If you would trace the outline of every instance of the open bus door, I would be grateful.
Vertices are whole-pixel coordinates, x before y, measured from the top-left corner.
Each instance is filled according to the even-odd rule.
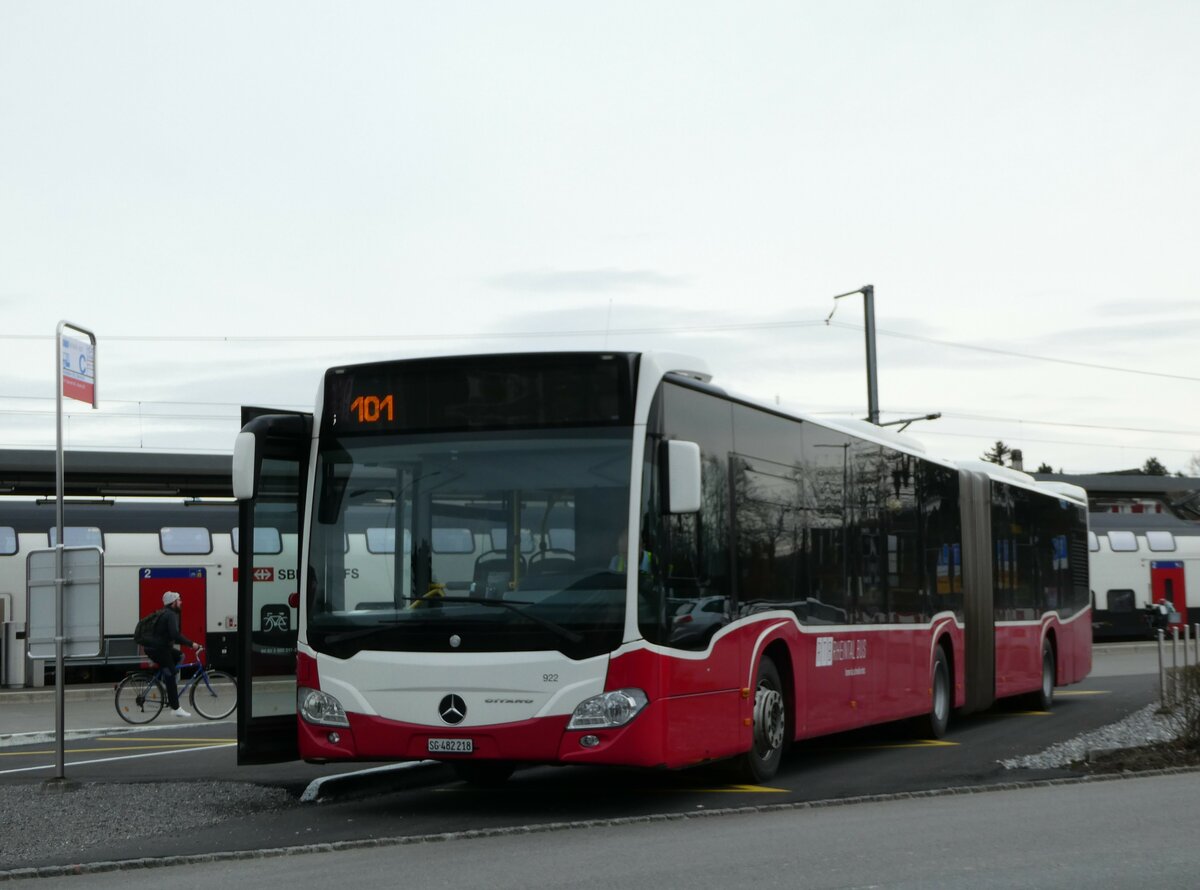
[[[302,573],[304,494],[313,423],[312,414],[275,412],[256,408],[242,408],[243,427],[236,441],[233,463],[233,491],[239,502],[239,535],[237,580],[238,602],[238,680],[239,694],[237,759],[239,764],[279,762],[298,759],[295,662]]]

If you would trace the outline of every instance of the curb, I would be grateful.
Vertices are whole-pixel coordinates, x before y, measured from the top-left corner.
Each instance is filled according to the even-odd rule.
[[[372,848],[538,834],[618,826],[801,810],[815,810],[869,803],[877,803],[1116,781],[1200,772],[1200,767],[1177,767],[1147,771],[998,783],[993,785],[962,786],[922,791],[858,796],[849,798],[725,808],[698,811],[538,824],[410,836],[398,836],[251,850],[118,860],[0,871],[0,881],[67,876],[151,868],[258,859]]]

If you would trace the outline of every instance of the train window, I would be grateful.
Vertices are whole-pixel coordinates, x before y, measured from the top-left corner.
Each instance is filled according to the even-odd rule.
[[[254,554],[279,554],[283,551],[281,534],[277,528],[267,527],[254,527]],[[233,551],[239,553],[239,542],[240,536],[238,527],[234,527],[231,531],[231,540]]]
[[[212,552],[211,534],[207,528],[201,527],[169,527],[160,529],[160,549],[162,553],[167,555],[186,554],[204,555]]]
[[[0,555],[13,555],[17,553],[18,549],[18,543],[15,529],[11,527],[0,527]]]
[[[1147,542],[1151,551],[1160,552],[1172,552],[1176,549],[1174,537],[1172,533],[1168,531],[1155,530],[1157,531],[1147,531],[1146,536]]]
[[[447,554],[469,554],[475,550],[474,538],[469,528],[432,528],[432,547],[434,553]]]
[[[375,554],[387,554],[395,552],[395,527],[367,527],[366,532],[366,543],[368,552]],[[403,529],[404,553],[411,553],[412,547],[411,533],[409,529]]]
[[[68,547],[90,546],[103,548],[103,537],[99,527],[76,527],[66,526],[64,530],[64,545]],[[51,547],[57,546],[57,527],[48,530],[48,536]]]
[[[1135,535],[1130,531],[1109,531],[1108,538],[1111,551],[1116,552],[1136,552],[1138,548]]]
[[[1098,552],[1100,549],[1098,538],[1094,532],[1088,530],[1088,548],[1089,552]]]
[[[1133,590],[1128,589],[1107,590],[1108,608],[1110,612],[1133,612],[1135,609],[1135,594]]]

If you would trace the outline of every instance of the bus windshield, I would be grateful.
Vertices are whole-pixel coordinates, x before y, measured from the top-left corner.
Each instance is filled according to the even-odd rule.
[[[558,650],[575,659],[611,651],[620,644],[624,623],[625,579],[620,551],[626,538],[632,446],[632,428],[593,428],[416,435],[324,436],[318,452],[312,517],[305,638],[315,650],[343,658],[361,650],[494,652]]]

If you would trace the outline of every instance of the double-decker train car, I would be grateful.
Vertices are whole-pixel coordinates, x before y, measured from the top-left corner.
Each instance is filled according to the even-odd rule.
[[[1115,474],[1087,476],[1038,476],[1043,480],[1056,479],[1082,486],[1089,492],[1089,545],[1094,639],[1103,640],[1153,637],[1159,628],[1167,629],[1200,623],[1200,479],[1190,478]]]
[[[98,655],[67,661],[67,680],[86,679],[113,674],[143,663],[132,635],[138,617],[162,606],[162,593],[173,589],[183,596],[182,632],[206,647],[210,663],[228,669],[235,667],[237,554],[240,547],[236,504],[230,496],[229,456],[198,454],[69,452],[66,457],[63,543],[67,546],[95,546],[103,552],[103,636]],[[29,557],[33,552],[54,547],[57,541],[54,453],[46,451],[0,450],[0,658],[0,685],[41,685],[53,663],[29,660],[25,643]],[[278,642],[295,628],[297,582],[294,567],[295,529],[265,520],[255,532],[256,643],[268,653],[275,647],[277,660],[290,666],[295,646]]]

